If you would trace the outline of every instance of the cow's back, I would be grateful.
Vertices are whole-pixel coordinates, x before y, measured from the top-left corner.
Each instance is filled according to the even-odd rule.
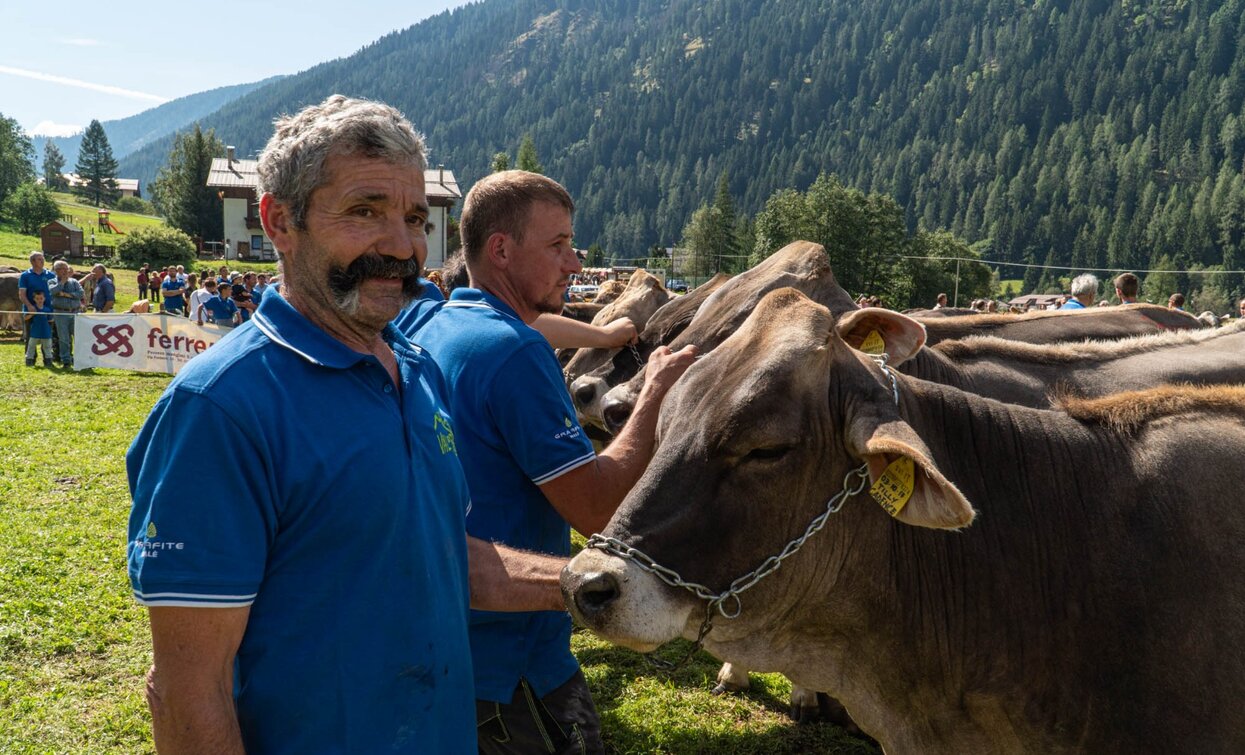
[[[974,335],[990,335],[1011,340],[1039,344],[1082,339],[1110,340],[1176,329],[1196,329],[1202,326],[1196,318],[1184,312],[1154,305],[1142,304],[1064,312],[1039,312],[1020,315],[998,314],[923,319],[930,345]]]

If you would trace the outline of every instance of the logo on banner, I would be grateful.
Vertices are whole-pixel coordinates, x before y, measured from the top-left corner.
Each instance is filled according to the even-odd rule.
[[[92,332],[95,336],[97,342],[90,348],[95,355],[105,355],[114,353],[123,358],[131,357],[134,353],[134,349],[130,339],[134,333],[134,328],[128,324],[112,327],[105,325],[98,325],[92,328]]]

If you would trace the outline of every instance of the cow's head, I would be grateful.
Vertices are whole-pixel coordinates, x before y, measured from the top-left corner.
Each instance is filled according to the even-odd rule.
[[[973,520],[972,507],[936,468],[929,449],[906,422],[894,401],[891,382],[878,365],[855,346],[881,344],[893,363],[911,357],[924,343],[924,329],[915,320],[884,310],[858,310],[839,319],[794,289],[770,292],[738,331],[687,372],[664,401],[659,426],[659,446],[652,461],[603,534],[633,546],[688,580],[721,592],[735,579],[753,570],[803,532],[843,484],[849,472],[865,464],[872,482],[901,455],[914,461],[916,472],[912,497],[894,518],[907,526],[959,528]],[[672,588],[631,562],[590,548],[575,558],[563,573],[563,589],[573,614],[590,628],[618,643],[646,651],[678,636],[695,636],[706,604],[686,590]],[[839,585],[847,552],[868,540],[867,533],[893,527],[888,514],[865,493],[855,496],[796,555],[742,596],[743,609],[738,619],[717,621],[707,645],[745,641],[805,610],[826,610],[826,599]]]
[[[594,316],[592,325],[602,326],[624,317],[630,318],[637,330],[642,332],[648,321],[658,309],[668,302],[669,294],[659,278],[642,270],[637,270],[632,275],[620,295]],[[564,373],[570,385],[578,377],[603,365],[619,350],[606,348],[580,348],[565,366]]]
[[[851,297],[837,282],[823,246],[807,241],[795,241],[779,250],[756,266],[730,280],[709,296],[685,331],[670,344],[672,351],[694,344],[702,354],[714,349],[737,330],[769,292],[788,287],[796,289],[837,314],[858,309]],[[606,429],[616,435],[629,419],[644,383],[644,373],[640,372],[626,382],[611,388],[601,400],[601,413]]]

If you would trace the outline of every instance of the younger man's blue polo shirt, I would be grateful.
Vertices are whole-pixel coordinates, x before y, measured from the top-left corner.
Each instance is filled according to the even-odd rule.
[[[577,422],[554,352],[543,336],[522,322],[516,313],[500,299],[480,290],[460,288],[411,338],[435,359],[448,384],[457,445],[470,488],[472,504],[466,530],[475,537],[553,555],[569,555],[569,527],[537,487],[595,459],[592,446]],[[477,699],[509,703],[521,676],[526,678],[540,697],[565,683],[579,668],[569,648],[571,617],[563,612],[502,613],[471,611],[471,636]]]
[[[50,283],[56,279],[55,274],[46,267],[41,273],[36,273],[32,267],[19,274],[19,289],[25,289],[27,297],[33,301],[33,291],[42,291],[46,301],[50,301]],[[24,299],[21,303],[23,312],[29,310]]]
[[[266,297],[254,319],[190,362],[168,386],[126,456],[133,502],[128,531],[129,572],[135,597],[148,606],[250,607],[249,619],[235,662],[235,704],[248,753],[474,753],[477,747],[467,623],[469,602],[464,524],[468,497],[445,404],[444,382],[432,361],[391,327],[384,334],[399,363],[400,387],[375,357],[352,351],[309,322],[280,296]],[[230,495],[196,483],[205,468],[230,481]],[[230,443],[218,443],[219,434],[196,431],[225,422]]]
[[[176,276],[170,276],[164,280],[161,286],[164,299],[165,308],[170,310],[179,309],[184,309],[184,298],[183,294],[169,295],[170,291],[184,289],[184,284],[178,281]]]

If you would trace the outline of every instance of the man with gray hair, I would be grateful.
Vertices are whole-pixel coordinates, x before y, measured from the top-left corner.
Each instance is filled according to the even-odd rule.
[[[53,321],[56,328],[58,344],[58,359],[64,367],[71,367],[73,362],[72,349],[75,315],[81,312],[85,293],[80,283],[72,277],[69,264],[63,260],[58,260],[53,265],[55,280],[50,286],[52,307],[54,311]]]
[[[383,104],[334,96],[279,121],[259,160],[261,221],[279,256],[283,288],[265,297],[252,320],[187,365],[168,386],[126,456],[132,496],[127,562],[134,594],[149,610],[155,656],[146,687],[159,752],[267,753],[475,753],[476,745],[471,662],[467,631],[468,603],[486,609],[562,610],[558,576],[562,561],[468,540],[464,528],[468,497],[440,370],[388,322],[421,291],[419,276],[427,251],[424,141],[398,111]],[[168,485],[167,480],[191,479],[206,467],[235,482],[226,497],[210,486]],[[223,427],[225,433],[186,432],[199,425]]]
[[[1089,273],[1085,273],[1074,278],[1071,283],[1071,299],[1062,306],[1060,310],[1071,310],[1086,309],[1092,305],[1096,296],[1099,282],[1096,276]]]

